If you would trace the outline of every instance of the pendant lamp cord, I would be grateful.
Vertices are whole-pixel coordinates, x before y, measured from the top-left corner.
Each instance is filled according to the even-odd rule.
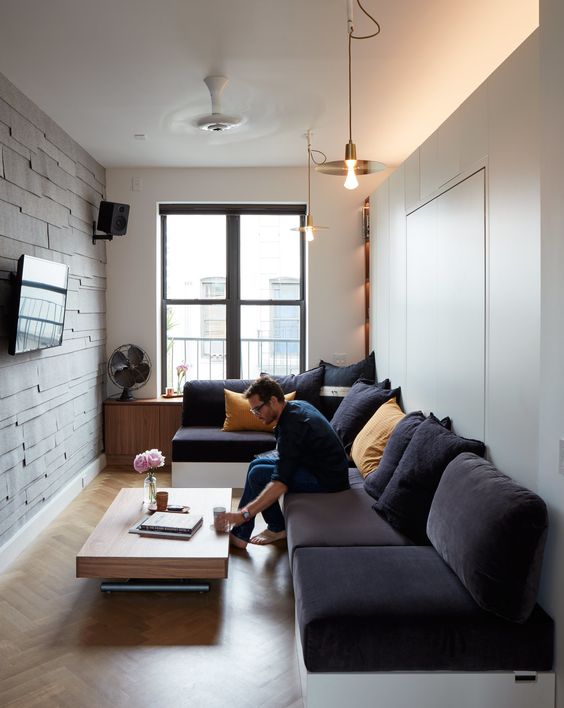
[[[309,130],[307,134],[308,144],[308,167],[307,171],[308,183],[308,210],[311,200],[311,170],[310,170],[312,161],[316,165],[322,165],[327,161],[327,157],[325,153],[319,150],[311,148],[311,133]],[[321,157],[316,157],[317,154]]]
[[[376,27],[376,31],[371,34],[365,35],[355,35],[353,26],[352,17],[349,18],[348,41],[348,77],[349,99],[349,141],[352,142],[352,50],[352,39],[369,39],[375,37],[380,33],[381,29],[380,25],[375,18],[371,16],[363,6],[359,0],[356,0],[359,7],[364,14],[373,22]]]
[[[322,165],[327,161],[327,157],[325,153],[319,150],[311,148],[310,140],[308,135],[308,210],[310,209],[311,199],[311,178],[310,171],[311,163],[318,165]]]
[[[308,198],[307,209],[309,213],[311,208],[311,201],[311,166],[312,154],[310,137],[310,133],[308,131],[308,167],[307,171],[308,183]]]

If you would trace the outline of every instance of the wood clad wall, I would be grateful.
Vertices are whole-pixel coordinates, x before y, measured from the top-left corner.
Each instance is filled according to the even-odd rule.
[[[99,455],[102,449],[102,402],[104,397],[106,320],[105,309],[106,273],[105,242],[92,245],[92,224],[105,191],[105,169],[0,73],[0,547],[50,499]],[[68,264],[70,268],[69,293],[62,346],[38,352],[10,356],[7,352],[7,315],[11,289],[10,273],[15,273],[17,260],[23,253]]]

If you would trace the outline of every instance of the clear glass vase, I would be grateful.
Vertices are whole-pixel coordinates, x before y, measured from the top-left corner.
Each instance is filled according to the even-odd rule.
[[[147,475],[144,481],[144,493],[143,500],[145,505],[148,506],[152,504],[156,504],[157,481],[156,476],[152,470]]]

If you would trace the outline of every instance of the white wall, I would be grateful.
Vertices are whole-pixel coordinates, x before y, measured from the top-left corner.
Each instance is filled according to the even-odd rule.
[[[160,283],[157,276],[160,268],[160,247],[157,224],[158,202],[175,202],[304,203],[306,192],[306,168],[186,169],[122,169],[107,170],[107,191],[109,200],[131,204],[127,236],[113,239],[107,250],[107,336],[107,352],[124,343],[137,343],[147,350],[155,366],[149,384],[135,394],[139,397],[150,397],[160,394],[159,331]],[[361,211],[364,199],[382,179],[382,174],[363,177],[359,188],[351,192],[344,189],[341,178],[312,174],[313,217],[316,224],[328,226],[308,247],[307,286],[308,344],[307,365],[314,366],[322,358],[332,361],[333,353],[346,352],[348,361],[353,363],[364,356],[364,256],[362,234]],[[133,177],[142,179],[142,191],[132,191]]]
[[[541,359],[539,439],[539,492],[549,504],[551,526],[546,550],[541,601],[557,622],[556,664],[557,668],[557,706],[564,707],[564,563],[564,476],[558,473],[559,465],[558,455],[560,439],[564,438],[564,165],[564,84],[562,80],[562,68],[564,64],[564,3],[560,0],[540,0],[541,20],[540,41],[541,155]]]

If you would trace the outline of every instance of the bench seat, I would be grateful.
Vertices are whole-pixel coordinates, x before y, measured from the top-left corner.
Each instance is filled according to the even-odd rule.
[[[309,672],[471,671],[551,671],[553,662],[553,620],[537,605],[525,623],[510,622],[480,609],[459,580],[432,547],[414,546],[395,547],[297,548],[294,555],[293,576],[297,619],[305,666]]]

